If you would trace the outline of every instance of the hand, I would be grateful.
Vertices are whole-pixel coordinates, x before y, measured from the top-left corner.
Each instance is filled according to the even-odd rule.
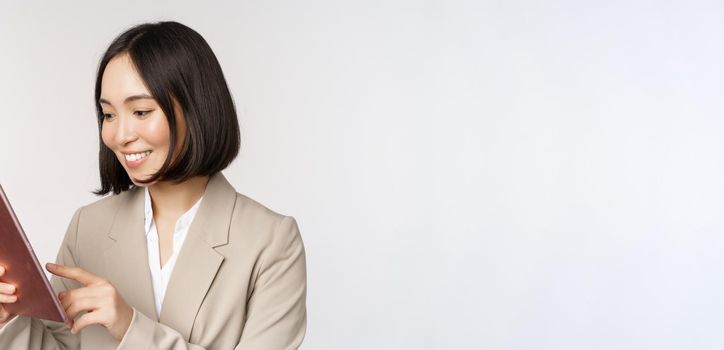
[[[107,280],[96,276],[78,267],[70,267],[48,263],[46,267],[52,274],[74,280],[81,283],[84,287],[59,293],[59,298],[69,319],[73,320],[81,311],[89,311],[76,321],[71,322],[71,333],[76,334],[83,328],[92,324],[99,324],[105,327],[116,340],[121,340],[129,327],[133,316],[133,309],[126,303],[113,285]]]
[[[16,291],[16,287],[14,285],[0,282],[0,327],[4,325],[11,320],[17,316],[6,311],[3,304],[13,303],[17,301],[17,295],[13,295]],[[0,266],[0,278],[5,274],[5,268],[2,266]]]

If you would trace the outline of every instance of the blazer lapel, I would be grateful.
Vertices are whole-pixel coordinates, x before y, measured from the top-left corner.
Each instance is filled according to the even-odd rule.
[[[214,248],[228,243],[228,234],[232,215],[236,199],[236,190],[226,179],[222,173],[219,172],[210,177],[203,199],[193,220],[176,262],[166,290],[159,319],[156,314],[151,273],[148,264],[147,245],[144,224],[144,193],[142,188],[135,187],[128,191],[126,197],[119,206],[108,234],[109,239],[103,250],[108,277],[127,303],[134,306],[149,318],[175,329],[188,341],[199,308],[224,258]]]
[[[153,320],[158,321],[156,314],[151,273],[148,264],[147,246],[144,225],[145,216],[144,209],[144,193],[142,189],[134,187],[126,193],[125,199],[121,201],[108,234],[109,239],[104,247],[105,271],[117,290],[127,303],[134,306],[141,312]]]
[[[198,310],[224,259],[214,248],[228,243],[228,234],[236,198],[236,190],[226,179],[220,171],[210,177],[200,206],[191,224],[187,235],[178,256],[164,296],[160,317],[160,322],[178,331],[188,342]]]

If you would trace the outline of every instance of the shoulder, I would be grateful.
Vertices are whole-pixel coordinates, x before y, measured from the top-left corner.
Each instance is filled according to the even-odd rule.
[[[283,214],[256,200],[244,194],[236,192],[236,202],[232,220],[232,225],[241,225],[249,228],[249,226],[268,231],[276,231],[281,224],[286,221],[296,221],[292,216]]]
[[[236,201],[234,213],[235,216],[240,215],[253,220],[272,223],[283,219],[284,215],[276,211],[254,199],[244,194],[235,191],[236,197]]]
[[[81,206],[76,209],[72,219],[71,223],[80,227],[95,230],[104,230],[109,228],[120,206],[128,204],[128,198],[138,189],[132,189],[118,194],[110,194],[89,203]]]
[[[248,196],[237,192],[236,195],[236,202],[230,225],[230,237],[231,241],[240,240],[246,244],[250,244],[269,247],[270,246],[286,245],[293,241],[298,241],[301,245],[301,239],[296,219],[292,216],[283,214]]]
[[[110,194],[82,206],[76,209],[76,212],[80,212],[84,216],[90,216],[99,218],[103,218],[109,215],[113,215],[119,207],[133,192],[139,189],[130,189],[132,190],[125,191],[118,194]]]

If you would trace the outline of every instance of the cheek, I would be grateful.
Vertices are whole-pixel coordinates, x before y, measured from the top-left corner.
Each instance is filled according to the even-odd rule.
[[[161,116],[153,119],[141,124],[139,132],[150,146],[159,149],[167,148],[170,141],[170,135],[165,117]]]
[[[113,140],[113,138],[114,132],[110,126],[104,124],[102,128],[101,135],[102,141],[106,146],[112,150],[114,149]]]

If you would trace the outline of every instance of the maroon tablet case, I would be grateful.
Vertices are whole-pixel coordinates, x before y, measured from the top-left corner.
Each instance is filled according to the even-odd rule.
[[[2,305],[12,314],[28,316],[48,320],[67,323],[68,319],[62,306],[50,284],[16,216],[4,191],[0,184],[0,264],[6,268],[6,273],[0,277],[1,282],[13,284],[16,288],[17,302]]]

